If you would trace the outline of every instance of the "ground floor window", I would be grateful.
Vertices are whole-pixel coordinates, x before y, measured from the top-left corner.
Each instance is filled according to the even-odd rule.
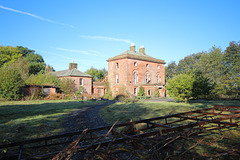
[[[117,74],[116,76],[116,84],[120,83],[119,82],[119,79]]]
[[[147,92],[148,95],[151,95],[151,91],[149,89]]]
[[[83,86],[83,80],[84,79],[80,78],[80,86]]]
[[[137,88],[134,88],[134,95],[138,96],[137,95]]]

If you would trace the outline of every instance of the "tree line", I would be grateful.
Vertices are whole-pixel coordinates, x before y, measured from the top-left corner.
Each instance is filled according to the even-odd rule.
[[[60,88],[63,92],[67,94],[71,94],[77,92],[75,88],[72,80],[68,79],[64,79],[60,80],[54,75],[47,73],[46,66],[47,66],[42,56],[38,54],[33,50],[20,46],[15,47],[9,46],[0,46],[0,98],[3,98],[7,100],[17,100],[22,99],[24,95],[23,88],[27,85],[37,86],[50,85],[56,86]],[[92,67],[88,70],[86,72],[92,76],[95,81],[103,79],[106,75],[107,71],[105,69],[99,70]],[[47,68],[49,68],[49,64]],[[40,97],[35,97],[38,98]]]
[[[165,70],[166,76],[166,81],[168,94],[171,96],[177,97],[178,100],[182,100],[186,101],[190,99],[213,98],[239,98],[240,96],[240,42],[236,42],[232,41],[227,48],[223,51],[221,48],[214,46],[208,51],[192,54],[179,61],[179,63],[173,62],[169,63]]]

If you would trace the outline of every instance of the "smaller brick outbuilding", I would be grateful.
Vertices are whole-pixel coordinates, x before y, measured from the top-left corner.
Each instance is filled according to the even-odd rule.
[[[82,85],[84,88],[84,93],[88,94],[92,94],[92,77],[88,74],[82,72],[77,69],[77,63],[69,63],[69,69],[60,71],[52,72],[51,73],[55,75],[60,79],[66,78],[71,79],[73,80],[75,87],[78,90]]]

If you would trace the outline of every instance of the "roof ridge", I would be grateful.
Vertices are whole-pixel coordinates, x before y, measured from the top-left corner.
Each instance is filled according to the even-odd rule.
[[[139,52],[134,51],[136,52],[134,52],[129,50],[127,50],[122,53],[116,56],[108,58],[107,62],[108,61],[110,61],[120,59],[126,58],[135,59],[147,61],[159,63],[165,64],[165,61],[160,59],[155,58],[147,54],[143,54]]]

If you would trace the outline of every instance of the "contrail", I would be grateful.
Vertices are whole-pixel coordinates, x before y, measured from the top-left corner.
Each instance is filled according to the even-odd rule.
[[[115,41],[119,42],[130,43],[131,45],[132,42],[130,40],[126,39],[121,39],[112,37],[98,36],[92,36],[86,35],[82,35],[79,37],[90,39],[100,40],[109,41]]]
[[[45,53],[57,56],[59,56],[66,59],[73,60],[81,62],[81,63],[87,61],[82,59],[81,60],[69,57],[64,56],[56,53],[46,51],[38,49],[34,49],[34,50]]]
[[[76,28],[72,25],[71,25],[63,23],[57,22],[44,18],[30,13],[17,10],[11,8],[5,7],[1,5],[0,4],[0,8],[11,11],[22,14],[30,16],[38,19],[52,23],[53,23],[66,26],[73,28]]]
[[[60,48],[50,47],[57,50],[59,50],[69,52],[81,53],[82,54],[88,55],[99,56],[97,54],[93,54],[83,50],[67,49],[65,48]]]

